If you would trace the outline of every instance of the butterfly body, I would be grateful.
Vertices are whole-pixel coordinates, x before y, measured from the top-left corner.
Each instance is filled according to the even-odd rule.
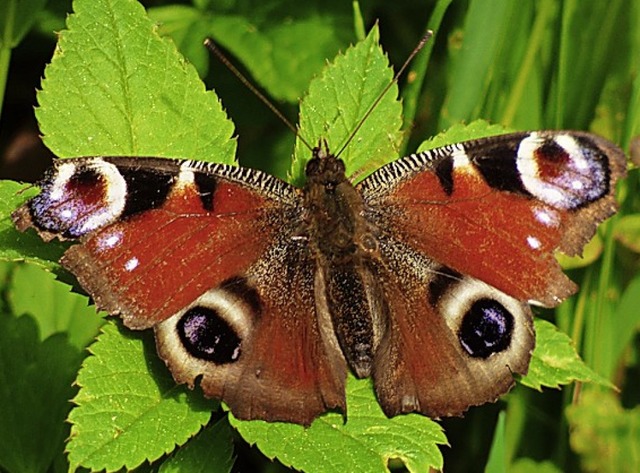
[[[358,377],[372,377],[379,402],[387,416],[416,411],[435,417],[458,415],[471,406],[494,400],[514,385],[514,373],[526,373],[535,341],[528,302],[552,307],[576,290],[552,257],[555,250],[577,254],[600,222],[615,211],[614,182],[624,171],[624,156],[613,144],[589,134],[574,132],[536,132],[487,138],[408,156],[383,167],[355,186],[346,176],[344,163],[320,145],[306,167],[307,185],[301,190],[262,172],[224,165],[148,158],[80,158],[60,161],[42,182],[42,193],[14,212],[14,222],[21,231],[33,226],[42,237],[78,240],[65,254],[62,261],[101,308],[121,317],[130,329],[154,328],[158,350],[177,382],[194,386],[198,379],[205,395],[225,401],[238,418],[307,423],[330,408],[345,411],[345,380],[349,369]]]
[[[315,156],[306,166],[307,183],[304,190],[305,208],[308,214],[309,225],[306,231],[312,258],[316,263],[316,279],[314,295],[318,312],[327,312],[341,350],[353,372],[361,378],[370,376],[375,352],[381,336],[385,329],[387,314],[384,298],[374,273],[374,267],[380,264],[375,230],[365,217],[365,204],[361,195],[346,177],[344,163],[319,146],[314,152]]]

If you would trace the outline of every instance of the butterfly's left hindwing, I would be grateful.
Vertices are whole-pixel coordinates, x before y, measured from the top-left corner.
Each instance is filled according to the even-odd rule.
[[[233,278],[203,294],[200,298],[155,327],[158,352],[167,363],[177,382],[194,385],[197,377],[201,376],[200,385],[207,396],[224,400],[237,418],[293,422],[307,425],[326,410],[337,408],[345,413],[345,384],[347,367],[329,325],[323,325],[317,313],[314,298],[315,265],[303,240],[283,238],[274,245],[240,277]],[[238,336],[225,345],[225,359],[215,359],[213,355],[222,351],[216,349],[216,338],[220,333],[219,327],[206,327],[208,313],[220,314]]]

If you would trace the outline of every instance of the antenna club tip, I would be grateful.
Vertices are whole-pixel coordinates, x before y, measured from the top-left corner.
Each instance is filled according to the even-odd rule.
[[[426,32],[420,41],[420,45],[421,43],[422,45],[428,41],[432,38],[434,34],[433,30],[427,30]]]
[[[216,48],[216,46],[212,38],[208,37],[203,41],[204,46],[211,50],[215,50]]]

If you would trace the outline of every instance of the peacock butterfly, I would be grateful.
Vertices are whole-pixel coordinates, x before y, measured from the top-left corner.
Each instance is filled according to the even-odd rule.
[[[514,384],[514,373],[526,374],[535,340],[529,303],[552,307],[576,290],[553,258],[554,250],[578,254],[599,223],[615,211],[614,190],[616,180],[624,174],[625,157],[617,147],[602,138],[583,132],[536,132],[511,134],[465,142],[407,156],[382,167],[355,186],[346,174],[345,165],[322,140],[305,169],[306,183],[302,190],[260,171],[219,164],[157,158],[93,157],[58,160],[41,182],[42,192],[12,213],[18,231],[33,227],[43,239],[74,240],[61,261],[102,309],[121,317],[127,327],[138,330],[154,328],[158,352],[178,382],[194,386],[198,381],[206,396],[224,400],[238,418],[307,423],[330,408],[345,411],[345,382],[348,369],[360,378],[372,377],[379,402],[387,416],[416,411],[435,417],[458,415],[471,406],[495,400]]]
[[[302,190],[260,171],[221,164],[154,158],[93,157],[58,160],[41,182],[42,191],[11,215],[20,232],[33,227],[43,239],[74,240],[61,261],[102,309],[121,317],[127,327],[138,330],[154,328],[158,352],[178,382],[194,386],[198,379],[206,396],[223,400],[238,418],[308,424],[327,409],[345,410],[345,382],[348,369],[360,378],[372,376],[379,403],[388,416],[415,411],[434,417],[459,415],[472,406],[495,400],[514,384],[514,373],[526,373],[535,341],[529,303],[552,308],[575,291],[575,285],[563,274],[552,253],[557,250],[572,255],[579,253],[600,222],[615,212],[614,189],[625,168],[625,156],[615,145],[593,134],[570,131],[519,132],[465,142],[407,156],[382,167],[355,186],[346,176],[344,163],[320,143],[306,167],[306,184]]]

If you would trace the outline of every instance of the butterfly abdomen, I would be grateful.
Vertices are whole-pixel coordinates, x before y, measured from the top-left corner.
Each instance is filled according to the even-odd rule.
[[[369,263],[358,264],[330,265],[319,269],[316,276],[318,280],[316,298],[322,301],[317,310],[327,309],[330,314],[334,332],[346,361],[356,376],[362,378],[370,376],[375,355],[379,342],[385,331],[387,318],[386,303]]]

